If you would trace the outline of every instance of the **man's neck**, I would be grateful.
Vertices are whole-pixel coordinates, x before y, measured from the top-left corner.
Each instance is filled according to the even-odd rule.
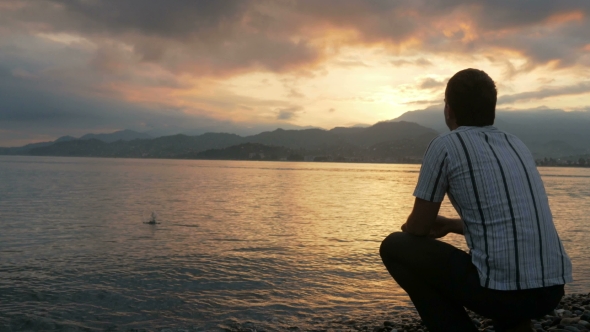
[[[460,127],[454,122],[449,124],[448,125],[448,129],[449,127],[450,131],[453,131],[457,129],[458,128]]]

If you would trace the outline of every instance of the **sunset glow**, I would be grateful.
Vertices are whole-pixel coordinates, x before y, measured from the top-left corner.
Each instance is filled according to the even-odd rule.
[[[308,126],[326,128],[364,124],[393,119],[407,111],[441,105],[446,81],[456,71],[470,67],[485,70],[498,83],[499,108],[521,110],[543,107],[567,110],[588,110],[590,106],[590,36],[589,5],[565,1],[558,4],[549,1],[452,3],[357,1],[196,1],[183,4],[152,1],[99,2],[91,1],[0,1],[0,146],[55,139],[60,136],[129,129],[165,133],[194,133],[235,129],[239,135],[278,127],[295,128]]]

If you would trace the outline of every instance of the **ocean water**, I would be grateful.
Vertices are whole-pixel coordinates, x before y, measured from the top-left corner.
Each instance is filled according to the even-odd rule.
[[[113,159],[0,156],[0,330],[50,329],[54,328],[90,330],[179,327],[217,329],[248,321],[271,330],[297,326],[303,329],[325,321],[366,317],[381,319],[412,306],[408,298],[388,275],[379,258],[378,249],[383,238],[400,227],[410,211],[419,165],[211,161]],[[588,292],[590,288],[590,247],[586,239],[590,231],[590,168],[540,168],[548,193],[557,228],[574,265],[575,282],[567,286],[567,292]],[[444,240],[466,249],[463,237],[452,235]],[[449,202],[444,201],[441,214],[455,215]],[[160,224],[145,224],[154,211]]]

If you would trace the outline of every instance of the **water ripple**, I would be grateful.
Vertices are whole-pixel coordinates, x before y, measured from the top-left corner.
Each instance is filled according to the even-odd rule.
[[[295,326],[312,326],[316,322],[366,316],[410,307],[409,299],[391,279],[382,265],[378,253],[380,241],[404,222],[413,201],[412,195],[419,165],[282,163],[64,158],[0,157],[0,327],[9,326],[14,330],[63,329],[101,331],[115,325],[121,329],[146,327],[195,326],[211,329],[227,327],[236,322],[252,321],[271,330]],[[586,261],[590,253],[584,236],[590,229],[589,170],[541,168],[559,232],[574,263],[575,283],[568,286],[568,291],[587,291],[590,281],[590,270]],[[142,223],[156,210],[161,224],[147,225]],[[465,249],[464,240],[458,236],[450,236],[446,241]],[[453,215],[452,206],[445,200],[441,212]]]

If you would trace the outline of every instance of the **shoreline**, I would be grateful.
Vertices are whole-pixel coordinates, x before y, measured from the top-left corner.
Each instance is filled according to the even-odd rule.
[[[166,160],[211,161],[239,161],[262,162],[276,162],[287,163],[291,162],[300,163],[317,163],[340,164],[381,164],[404,165],[421,165],[421,162],[415,161],[374,161],[345,161],[325,160],[317,161],[293,160],[249,159],[216,159],[194,158],[181,158],[159,157],[137,157],[127,156],[123,157],[113,156],[92,156],[74,155],[70,156],[58,155],[41,155],[19,154],[0,154],[0,157],[4,156],[15,157],[42,157],[53,158],[57,157],[62,158],[88,158],[111,159],[149,160]],[[536,167],[557,168],[578,168],[583,169],[590,168],[590,165],[569,165],[565,164],[553,165],[543,165],[537,164]]]
[[[412,309],[408,309],[388,314],[375,314],[356,319],[343,317],[336,319],[317,319],[299,326],[290,324],[277,318],[262,322],[230,322],[213,326],[199,325],[185,326],[179,325],[175,327],[166,326],[139,328],[124,327],[110,324],[100,327],[81,327],[73,321],[64,325],[47,320],[34,320],[24,317],[13,319],[8,325],[0,326],[0,331],[83,331],[158,332],[216,332],[220,331],[231,332],[270,332],[279,331],[302,332],[400,332],[427,332],[428,330],[422,323],[416,311]],[[546,331],[563,332],[583,332],[590,331],[590,293],[572,293],[564,296],[555,310],[549,314],[532,321],[536,332]],[[470,317],[479,331],[494,332],[491,320],[468,311]]]
[[[381,332],[427,332],[428,330],[423,324],[416,310],[406,310],[396,314],[396,316],[379,320],[372,318],[333,321],[326,324],[319,324],[310,328],[301,328],[297,326],[282,328],[276,331],[340,332],[354,332],[358,331]],[[551,313],[531,321],[536,332],[544,331],[567,332],[583,332],[590,331],[590,293],[572,293],[564,296],[555,310]],[[236,324],[225,329],[228,332],[269,332],[273,330],[247,322],[242,324]],[[494,331],[491,319],[485,318],[472,312],[468,311],[470,317],[479,331],[490,332]],[[191,330],[175,329],[166,329],[159,332],[192,332]],[[142,332],[138,330],[132,332]]]

